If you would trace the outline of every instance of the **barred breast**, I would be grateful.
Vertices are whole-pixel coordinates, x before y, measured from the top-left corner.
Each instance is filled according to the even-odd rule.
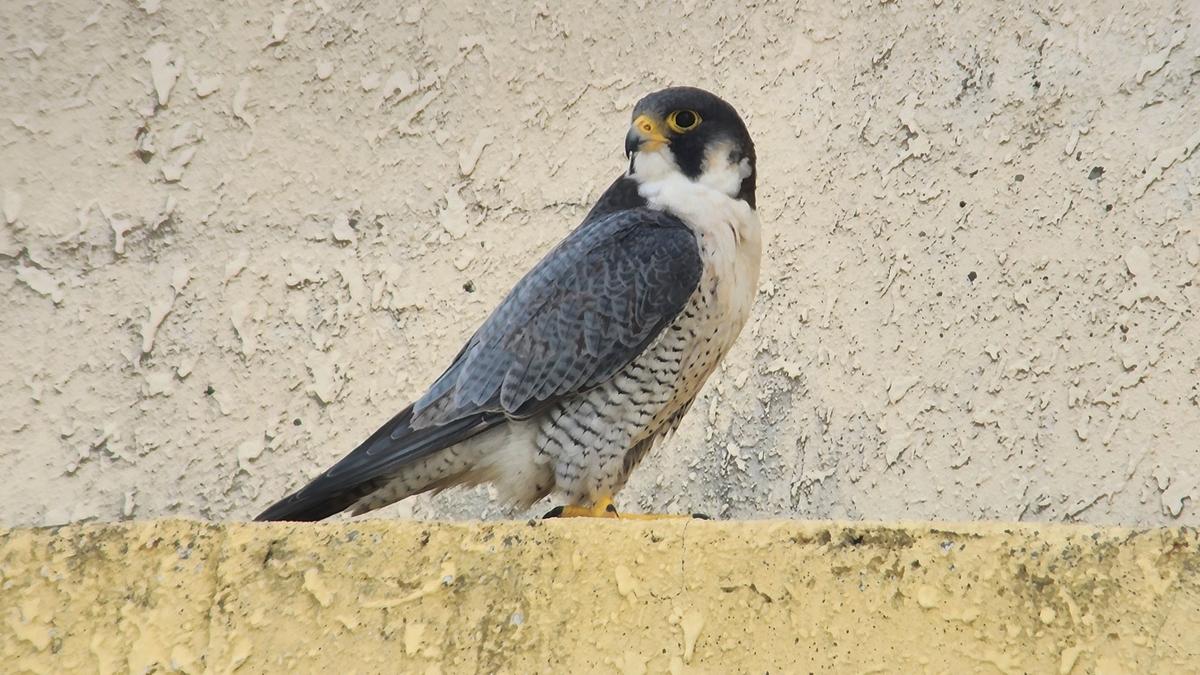
[[[753,299],[729,297],[748,286],[737,283],[736,256],[723,255],[723,242],[697,232],[706,271],[685,309],[650,347],[610,381],[582,395],[559,404],[539,421],[536,443],[539,460],[553,467],[555,487],[573,503],[588,503],[620,491],[631,472],[659,438],[674,430],[713,370],[729,350],[745,322],[749,311],[735,310],[730,305],[748,305]]]

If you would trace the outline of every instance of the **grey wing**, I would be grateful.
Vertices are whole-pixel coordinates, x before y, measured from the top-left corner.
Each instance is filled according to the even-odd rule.
[[[610,379],[639,355],[682,311],[701,280],[702,262],[694,233],[675,216],[644,207],[605,214],[584,223],[526,274],[474,335],[451,366],[413,407],[413,428],[441,424],[482,412],[497,412],[516,418],[532,416],[565,396],[588,390]]]

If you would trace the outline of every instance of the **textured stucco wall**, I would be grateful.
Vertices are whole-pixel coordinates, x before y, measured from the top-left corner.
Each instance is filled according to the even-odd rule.
[[[760,150],[760,201],[768,248],[756,310],[741,340],[676,437],[649,459],[622,496],[623,507],[705,511],[720,516],[1042,520],[1137,524],[1200,523],[1200,217],[1200,6],[1195,2],[974,3],[939,0],[793,5],[786,3],[470,3],[117,1],[0,2],[0,187],[5,218],[0,224],[0,475],[0,522],[23,525],[162,516],[246,517],[342,454],[423,388],[524,269],[572,227],[623,164],[621,143],[631,103],[661,84],[690,83],[716,89],[743,110]],[[412,501],[383,515],[498,516],[479,492]]]
[[[1046,525],[881,526],[853,524],[666,522],[339,523],[316,526],[211,524],[170,521],[0,532],[0,654],[7,672],[139,672],[522,673],[536,672],[705,673],[1200,673],[1200,540],[1193,529],[1128,530]]]

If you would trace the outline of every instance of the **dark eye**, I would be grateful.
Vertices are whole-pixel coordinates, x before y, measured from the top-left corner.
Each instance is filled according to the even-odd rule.
[[[667,120],[668,125],[675,133],[683,133],[691,130],[697,127],[701,121],[700,115],[694,111],[688,110],[681,110],[670,113]]]

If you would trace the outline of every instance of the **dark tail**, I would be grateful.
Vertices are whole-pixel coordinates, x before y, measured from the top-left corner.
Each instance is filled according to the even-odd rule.
[[[386,485],[404,466],[472,437],[505,421],[504,414],[487,412],[475,414],[440,425],[418,429],[411,428],[412,406],[409,406],[376,431],[373,435],[323,474],[296,492],[280,500],[256,517],[255,521],[317,521],[336,514],[352,506],[359,500]]]

